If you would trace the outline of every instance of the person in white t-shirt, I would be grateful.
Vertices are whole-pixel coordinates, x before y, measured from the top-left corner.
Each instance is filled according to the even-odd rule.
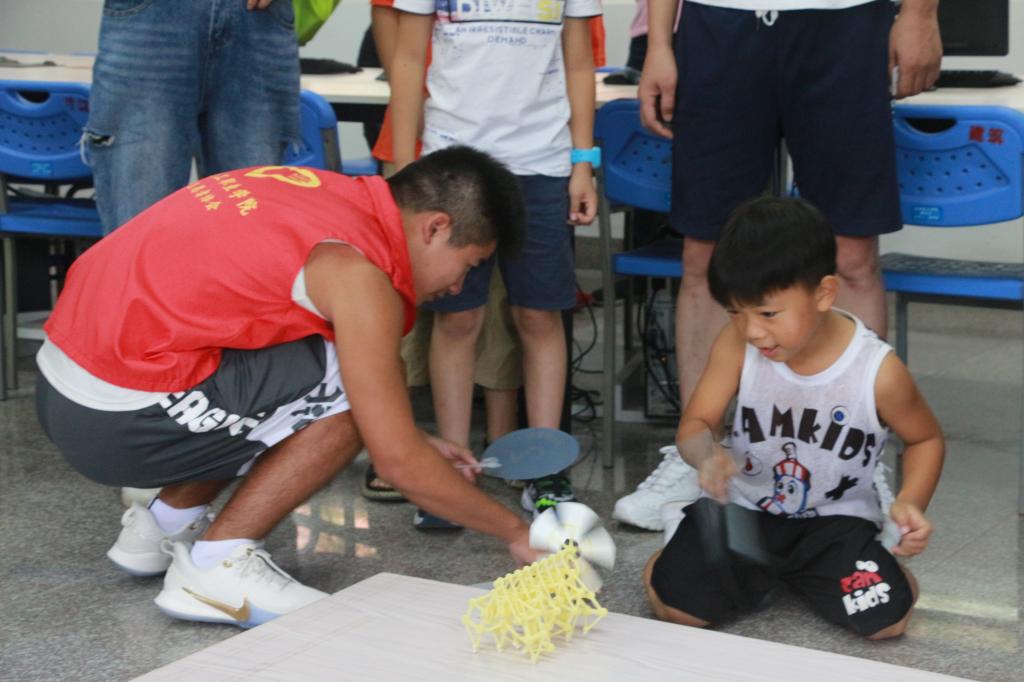
[[[440,0],[396,0],[393,7],[400,11],[397,45],[391,68],[394,162],[399,169],[413,160],[421,120],[423,153],[461,143],[488,152],[507,165],[519,180],[527,206],[528,235],[519,259],[499,259],[514,322],[522,344],[527,417],[529,426],[559,428],[565,390],[567,358],[562,312],[576,305],[571,225],[589,224],[595,216],[597,202],[592,169],[600,157],[593,147],[594,79],[589,19],[602,13],[599,0],[511,0],[504,2]],[[470,272],[461,294],[430,305],[435,314],[429,362],[434,405],[441,433],[458,441],[468,435],[477,336],[481,330],[493,259]],[[522,505],[535,513],[574,496],[567,477],[561,474],[526,483]],[[428,95],[424,102],[423,73],[428,44],[433,56],[426,77]]]
[[[925,551],[934,527],[924,514],[937,486],[944,458],[944,438],[939,425],[906,367],[887,345],[853,315],[833,307],[842,286],[836,274],[836,239],[822,214],[802,199],[761,197],[743,204],[729,218],[711,257],[708,277],[711,294],[731,319],[714,341],[710,357],[680,422],[675,441],[682,458],[698,471],[704,498],[684,509],[684,518],[665,548],[650,559],[643,578],[656,617],[700,628],[759,606],[781,582],[829,621],[873,640],[902,635],[918,593],[915,578],[896,559]],[[902,486],[887,512],[900,530],[894,539],[877,538],[884,516],[874,474],[891,431],[904,443]],[[735,399],[736,413],[728,449],[716,444],[728,406]],[[717,509],[728,522],[728,545],[711,531]],[[732,503],[723,511],[715,501]]]
[[[706,361],[712,341],[725,320],[708,293],[706,275],[710,255],[725,217],[741,202],[764,191],[770,182],[779,140],[784,139],[793,163],[795,184],[802,196],[820,208],[831,222],[838,244],[838,276],[844,284],[840,302],[883,338],[886,334],[886,307],[878,255],[879,235],[901,229],[890,99],[915,95],[936,81],[942,52],[937,19],[938,0],[904,0],[896,18],[891,0],[685,0],[677,34],[673,37],[676,0],[649,0],[648,50],[638,92],[644,125],[657,134],[674,138],[671,226],[684,237],[683,278],[676,309],[676,333],[681,405],[687,404]],[[639,526],[659,528],[658,506],[685,494],[672,486],[646,480],[644,488],[666,490],[662,496],[641,491],[618,501],[615,517]],[[677,465],[662,470],[677,473]]]

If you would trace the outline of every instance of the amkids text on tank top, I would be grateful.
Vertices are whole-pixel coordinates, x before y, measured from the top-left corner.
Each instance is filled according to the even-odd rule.
[[[731,450],[739,471],[729,486],[732,501],[745,507],[793,519],[829,515],[857,516],[881,524],[882,516],[873,483],[875,467],[883,452],[889,431],[879,422],[874,397],[875,381],[883,359],[893,349],[849,313],[841,313],[856,322],[854,336],[841,356],[829,368],[810,376],[798,375],[785,364],[764,358],[753,345],[747,343],[733,426]]]

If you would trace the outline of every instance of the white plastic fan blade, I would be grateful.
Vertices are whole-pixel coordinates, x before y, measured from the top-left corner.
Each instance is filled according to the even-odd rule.
[[[562,537],[578,541],[600,523],[600,518],[594,511],[584,504],[576,502],[563,502],[556,505],[555,512],[565,533]]]
[[[609,570],[613,569],[616,556],[616,546],[611,536],[605,528],[598,526],[585,535],[579,542],[581,555],[585,559]]]
[[[553,508],[549,508],[540,514],[531,524],[529,534],[529,541],[530,547],[536,550],[554,553],[562,549],[567,534]]]
[[[578,562],[579,573],[582,581],[592,592],[596,593],[602,590],[603,582],[597,572],[590,563],[581,558]]]

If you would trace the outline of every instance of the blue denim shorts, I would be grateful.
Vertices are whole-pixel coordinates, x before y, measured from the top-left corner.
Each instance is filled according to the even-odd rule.
[[[247,11],[244,0],[225,2],[182,2],[178,0],[105,0],[83,150],[93,170],[99,211],[107,233],[188,182],[193,157],[199,158],[205,175],[253,165],[278,164],[288,143],[298,140],[299,63],[292,0],[275,0],[267,9]]]
[[[487,301],[492,269],[497,261],[508,292],[509,305],[538,310],[562,310],[574,307],[576,298],[573,241],[573,227],[568,224],[569,207],[568,178],[536,175],[517,176],[526,206],[527,232],[522,250],[517,258],[499,258],[497,254],[470,271],[459,294],[445,297],[424,305],[428,309],[440,312],[461,312],[483,306]]]

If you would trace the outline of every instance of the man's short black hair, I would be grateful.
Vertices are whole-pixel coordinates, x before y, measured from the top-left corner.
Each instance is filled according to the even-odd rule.
[[[506,167],[488,154],[466,146],[453,146],[421,157],[388,179],[392,193],[400,208],[415,212],[442,211],[450,217],[452,226],[449,244],[456,248],[471,245],[486,246],[495,242],[503,255],[517,257],[525,235],[525,211],[518,181]]]
[[[814,289],[825,276],[836,274],[836,242],[830,225],[820,211],[803,199],[762,196],[746,202],[735,209],[728,219],[714,248],[709,265],[708,282],[712,297],[724,307],[740,304],[758,305],[770,294],[799,284]]]

